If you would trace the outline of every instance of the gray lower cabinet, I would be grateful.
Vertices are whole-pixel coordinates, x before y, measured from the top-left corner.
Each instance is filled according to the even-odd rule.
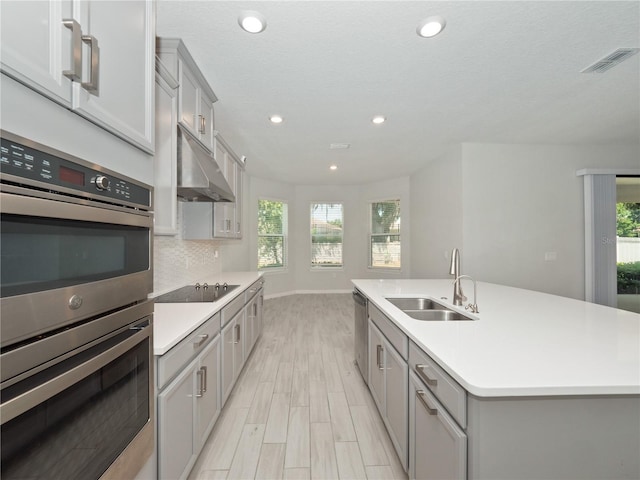
[[[220,412],[220,404],[218,396],[218,368],[220,360],[220,335],[216,335],[214,339],[209,341],[201,351],[158,395],[158,478],[163,479],[182,479],[187,477]],[[208,340],[203,333],[188,341],[196,348],[200,346],[199,342]],[[219,316],[214,317],[219,321]]]
[[[410,419],[409,424],[410,466],[409,470],[410,478],[417,480],[466,480],[467,440],[465,432],[460,428],[422,382],[412,371],[409,376],[410,383],[409,398]]]
[[[407,443],[408,437],[408,402],[407,398],[408,386],[408,368],[407,363],[404,359],[376,326],[372,320],[369,320],[369,387],[386,427],[399,459],[405,470],[407,469],[408,457]]]

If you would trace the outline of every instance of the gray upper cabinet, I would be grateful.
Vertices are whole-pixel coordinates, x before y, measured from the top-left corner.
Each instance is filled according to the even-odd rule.
[[[155,60],[154,1],[66,1],[53,0],[31,2],[1,1],[2,34],[1,45],[2,71],[13,78],[148,153],[154,151],[154,106]]]

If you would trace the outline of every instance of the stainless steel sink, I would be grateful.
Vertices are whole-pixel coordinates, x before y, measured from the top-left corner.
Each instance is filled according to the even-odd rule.
[[[423,321],[471,321],[474,319],[461,313],[451,310],[445,309],[443,310],[403,310],[407,315],[415,319]]]
[[[448,308],[430,299],[426,298],[414,297],[416,298],[385,298],[392,304],[402,310],[448,310]]]
[[[473,318],[453,310],[429,298],[419,297],[398,298],[388,297],[387,300],[412,318],[423,321],[470,321],[474,320]]]

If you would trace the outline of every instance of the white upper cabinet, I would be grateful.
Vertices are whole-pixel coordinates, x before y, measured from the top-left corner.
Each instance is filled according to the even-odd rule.
[[[0,6],[1,35],[0,48],[1,67],[3,72],[66,107],[71,108],[72,82],[73,70],[79,75],[81,71],[81,61],[73,65],[72,54],[75,39],[76,53],[80,45],[81,37],[79,24],[72,19],[72,1],[1,1]]]
[[[154,111],[155,55],[154,2],[150,0],[121,1],[83,0],[64,1],[53,0],[49,1],[0,1],[2,22],[2,71],[22,83],[79,114],[119,137],[149,153],[154,150]]]
[[[74,82],[73,108],[97,124],[151,153],[154,149],[154,113],[155,54],[154,3],[150,1],[97,1],[79,1],[79,22],[83,30],[83,82]]]

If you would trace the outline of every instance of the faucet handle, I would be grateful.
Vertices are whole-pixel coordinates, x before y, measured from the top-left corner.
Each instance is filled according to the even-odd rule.
[[[473,313],[479,313],[479,312],[477,304],[473,304],[469,303],[466,307],[465,305],[465,310],[470,310],[472,314]]]

